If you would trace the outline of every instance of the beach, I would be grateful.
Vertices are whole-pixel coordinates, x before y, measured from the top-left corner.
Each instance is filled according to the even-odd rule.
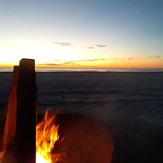
[[[163,104],[163,73],[157,73],[123,72],[70,72],[36,72],[36,82],[38,89],[39,112],[43,112],[46,108],[50,108],[68,111],[68,110],[75,109],[75,111],[83,110],[87,112],[88,111],[94,109],[95,112],[100,112],[111,111],[120,112],[135,116],[140,118],[151,123],[158,127],[163,129],[163,110],[162,112]],[[12,73],[0,73],[0,101],[1,107],[6,106],[7,104],[10,88],[11,83]]]
[[[119,72],[113,73],[82,72],[78,73],[75,72],[71,73],[36,73],[39,99],[39,110],[41,111],[48,107],[56,109],[63,110],[67,111],[72,109],[77,112],[80,110],[86,112],[97,112],[101,114],[104,112],[111,111],[123,113],[138,117],[153,124],[158,127],[163,128],[163,110],[162,112],[163,104],[163,73],[128,73],[130,72],[117,73]]]
[[[48,108],[52,108],[56,110],[64,111],[69,112],[87,112],[88,115],[93,110],[94,113],[99,113],[101,114],[110,111],[124,113],[130,115],[135,116],[148,122],[162,129],[163,129],[163,110],[162,112],[163,104],[163,73],[161,72],[121,72],[57,72],[36,72],[36,82],[38,89],[38,94],[39,112],[42,113]],[[0,73],[0,106],[2,108],[6,107],[10,90],[12,75],[11,71],[4,73]],[[1,108],[1,110],[1,115],[3,111]]]
[[[115,141],[115,154],[113,162],[134,162],[132,159],[135,157],[135,162],[156,161],[161,163],[161,153],[163,141],[162,142],[163,130],[163,72],[70,72],[36,72],[36,82],[38,90],[38,98],[39,114],[43,114],[46,109],[50,108],[62,114],[78,114],[93,118],[100,121],[105,124],[107,124],[108,129],[112,131]],[[9,96],[12,73],[0,73],[0,101],[1,107],[0,113],[1,119],[4,119],[5,111],[2,110],[7,107],[8,96]],[[128,160],[124,157],[127,152],[129,153]]]

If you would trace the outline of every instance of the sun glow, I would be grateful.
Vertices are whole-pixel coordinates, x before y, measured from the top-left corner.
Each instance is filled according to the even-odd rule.
[[[139,54],[139,57],[129,57],[133,54],[126,54],[122,51],[115,52],[112,50],[108,55],[108,52],[101,48],[99,53],[99,48],[95,49],[96,48],[89,49],[85,47],[77,46],[69,45],[71,46],[62,46],[56,45],[52,43],[38,42],[39,43],[31,42],[22,42],[19,41],[15,42],[10,42],[10,48],[8,48],[7,43],[3,43],[0,52],[0,68],[7,68],[7,67],[11,68],[15,65],[18,65],[19,60],[23,58],[28,58],[35,59],[35,63],[36,67],[47,68],[162,68],[163,57],[159,56],[143,57],[140,57],[141,54]],[[133,56],[137,56],[136,51]],[[117,53],[122,53],[120,54]]]

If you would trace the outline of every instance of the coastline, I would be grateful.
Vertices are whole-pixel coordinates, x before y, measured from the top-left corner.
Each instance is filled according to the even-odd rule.
[[[35,68],[35,71],[38,72],[163,72],[163,68]],[[0,68],[0,73],[3,72],[13,72],[13,68]]]

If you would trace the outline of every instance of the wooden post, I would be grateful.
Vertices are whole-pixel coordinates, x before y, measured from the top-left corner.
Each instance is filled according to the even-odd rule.
[[[6,148],[6,151],[2,159],[2,163],[35,163],[36,147],[36,131],[35,131],[37,120],[38,105],[37,90],[35,72],[35,61],[32,59],[22,59],[19,64],[19,66],[14,67],[14,69],[12,81],[12,85],[10,94],[9,99],[5,125],[3,139],[3,148]],[[13,145],[9,143],[12,137],[14,137]]]
[[[22,59],[19,64],[19,74],[17,92],[17,122],[16,126],[15,143],[15,147],[16,159],[15,163],[35,163],[36,147],[36,130],[35,132],[36,124],[36,89],[35,68],[35,61],[32,59]]]

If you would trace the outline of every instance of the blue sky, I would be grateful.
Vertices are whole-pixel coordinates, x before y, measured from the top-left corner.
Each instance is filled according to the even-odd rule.
[[[157,65],[163,65],[163,0],[32,0],[0,0],[0,64],[15,64],[22,58],[27,57],[36,59],[36,63],[41,65],[65,65],[69,63],[67,66],[82,66],[86,65],[97,66],[104,65],[104,67],[124,67],[134,65],[138,67],[157,67]]]

